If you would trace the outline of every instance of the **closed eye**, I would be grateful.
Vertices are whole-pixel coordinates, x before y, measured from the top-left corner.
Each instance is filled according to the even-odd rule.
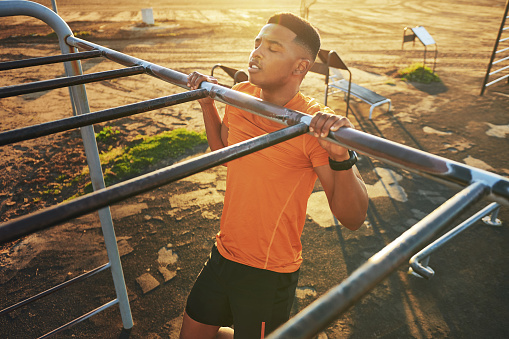
[[[268,46],[269,51],[274,52],[278,52],[285,48],[283,46],[280,42],[273,40],[265,40],[265,43],[268,44],[269,48]],[[262,38],[256,38],[254,42],[254,48],[257,49],[262,43]]]

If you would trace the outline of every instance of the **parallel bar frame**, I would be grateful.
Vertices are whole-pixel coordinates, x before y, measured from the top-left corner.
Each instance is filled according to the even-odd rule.
[[[499,200],[506,205],[508,201],[509,184],[505,178],[461,164],[452,162],[442,158],[428,155],[393,143],[382,143],[382,148],[368,147],[373,140],[366,135],[357,134],[355,130],[345,128],[339,133],[330,133],[329,138],[338,144],[352,148],[374,157],[431,178],[441,182],[450,183],[455,186],[467,186],[464,190],[439,208],[440,212],[433,213],[411,228],[414,232],[421,230],[426,230],[425,234],[431,234],[428,228],[437,230],[447,224],[466,208],[482,196],[487,195],[494,200]],[[304,114],[259,101],[247,96],[237,95],[209,83],[203,83],[202,88],[207,89],[212,98],[234,106],[243,108],[251,112],[280,123],[306,130],[311,118]],[[185,88],[186,75],[141,60],[141,65],[152,75]],[[391,260],[391,255],[398,251],[408,232],[405,232],[401,237],[373,257],[373,261],[394,264]],[[66,40],[69,45],[76,47],[73,43],[83,44],[83,40],[68,35]],[[122,53],[117,52],[116,57],[120,56],[120,60],[127,60]],[[414,240],[415,234],[409,234],[407,241]],[[438,218],[447,219],[448,221],[431,222]],[[108,307],[118,302],[118,298],[103,306],[112,303]],[[390,271],[382,270],[383,274],[388,275]],[[398,155],[396,151],[403,151],[404,155]],[[370,281],[374,286],[377,282]],[[404,159],[410,155],[410,160]],[[107,190],[103,189],[96,194]],[[454,206],[443,207],[449,204]],[[317,330],[315,325],[312,331]],[[293,328],[290,323],[288,328]],[[11,3],[15,1],[5,1]]]

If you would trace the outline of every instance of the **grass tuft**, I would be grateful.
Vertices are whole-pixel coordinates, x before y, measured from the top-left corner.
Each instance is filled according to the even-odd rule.
[[[207,142],[206,135],[204,132],[198,133],[181,128],[171,131],[164,132],[154,136],[137,138],[130,146],[121,147],[117,147],[100,154],[100,157],[103,168],[106,185],[110,185],[123,179],[133,177],[142,173],[149,166],[162,160],[170,158],[175,158],[184,154],[189,150],[196,146]]]
[[[398,71],[398,74],[404,79],[408,81],[424,83],[428,84],[432,82],[441,82],[439,76],[432,72],[432,70],[428,67],[424,66],[420,63],[414,63],[408,67]]]

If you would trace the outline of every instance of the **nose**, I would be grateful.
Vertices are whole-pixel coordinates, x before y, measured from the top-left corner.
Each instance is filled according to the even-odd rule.
[[[262,56],[262,44],[259,44],[257,48],[256,46],[251,53],[251,58],[261,58]]]
[[[259,48],[254,48],[256,49],[253,49],[250,55],[250,59],[260,58],[260,55]]]

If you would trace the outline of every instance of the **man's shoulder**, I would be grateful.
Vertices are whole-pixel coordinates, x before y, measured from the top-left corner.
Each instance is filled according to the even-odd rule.
[[[320,111],[328,113],[335,114],[335,112],[330,108],[319,102],[315,98],[299,93],[300,95],[294,103],[296,107],[294,109],[313,115]]]
[[[256,92],[257,88],[256,86],[252,84],[248,81],[244,82],[243,82],[235,84],[232,88],[234,90],[252,95],[253,94]]]

